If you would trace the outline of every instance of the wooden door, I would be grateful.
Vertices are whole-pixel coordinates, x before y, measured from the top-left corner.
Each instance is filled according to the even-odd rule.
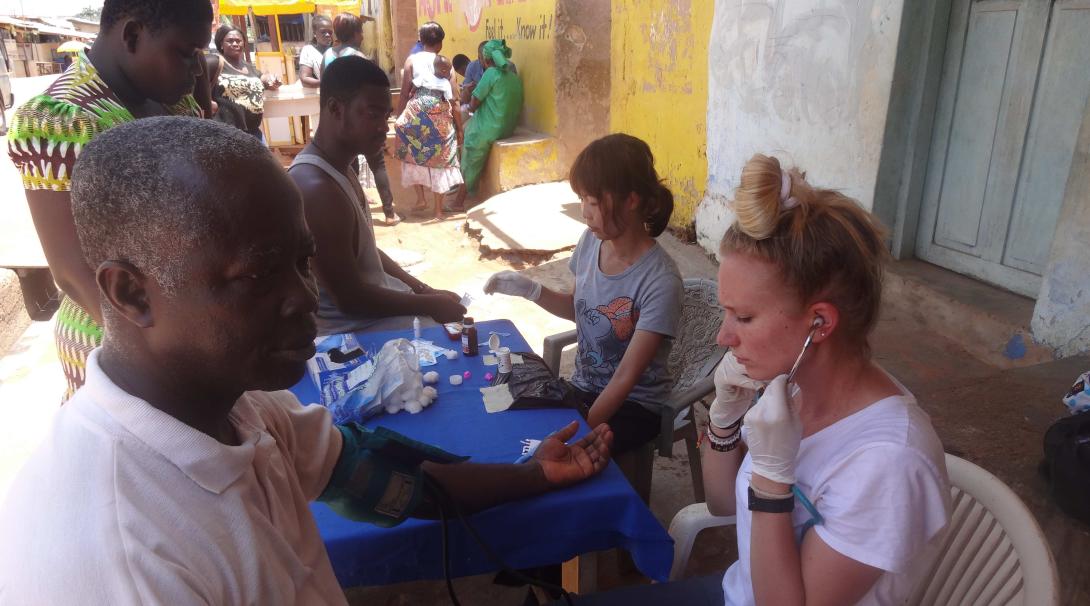
[[[1090,93],[1090,0],[954,0],[952,10],[917,242],[918,257],[1035,298],[1047,260],[1080,126]]]

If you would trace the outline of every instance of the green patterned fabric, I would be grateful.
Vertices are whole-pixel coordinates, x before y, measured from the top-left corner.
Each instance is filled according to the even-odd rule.
[[[136,119],[101,78],[84,53],[79,53],[67,70],[42,93],[30,99],[14,112],[7,137],[9,156],[21,176],[25,190],[70,191],[72,169],[83,147],[100,133],[112,127]],[[87,311],[65,297],[58,312],[55,330],[58,353],[68,381],[67,399],[83,382],[87,354],[101,343],[102,330]],[[201,117],[202,113],[194,98],[188,95],[167,110],[174,115]]]

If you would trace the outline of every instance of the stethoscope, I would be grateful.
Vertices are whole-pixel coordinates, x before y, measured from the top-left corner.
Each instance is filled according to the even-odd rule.
[[[803,525],[800,537],[805,535],[813,526],[823,524],[824,520],[814,505],[795,483],[791,489],[793,494],[812,517]],[[819,328],[825,324],[823,318],[816,316],[810,330],[796,359],[787,376],[787,384],[792,383],[806,352],[812,344],[814,336]],[[764,390],[760,389],[756,396],[754,402],[762,396]]]

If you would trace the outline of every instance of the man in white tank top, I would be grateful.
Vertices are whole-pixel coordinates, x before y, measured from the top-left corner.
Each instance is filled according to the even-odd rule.
[[[323,334],[365,330],[393,330],[411,327],[413,317],[431,318],[438,322],[460,321],[466,311],[455,293],[434,289],[409,274],[377,248],[370,216],[351,164],[355,156],[377,154],[385,144],[388,117],[392,109],[387,75],[374,64],[359,57],[343,57],[330,64],[323,75],[320,88],[321,115],[318,129],[312,141],[293,162],[289,174],[302,193],[306,219],[318,246],[313,265],[319,284],[318,329]]]

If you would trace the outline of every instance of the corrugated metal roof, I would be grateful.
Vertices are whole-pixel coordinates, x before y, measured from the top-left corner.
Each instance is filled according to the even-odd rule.
[[[41,33],[54,35],[71,37],[91,40],[95,38],[95,34],[86,32],[81,32],[73,29],[50,26],[35,22],[22,20],[12,17],[0,16],[0,24],[4,24],[22,28],[35,30]]]
[[[82,32],[72,29],[53,27],[44,25],[40,25],[35,28],[40,33],[80,38],[89,40],[95,38],[95,35],[87,32]]]
[[[22,20],[12,17],[0,16],[0,24],[5,24],[32,29],[36,29],[42,24]]]

